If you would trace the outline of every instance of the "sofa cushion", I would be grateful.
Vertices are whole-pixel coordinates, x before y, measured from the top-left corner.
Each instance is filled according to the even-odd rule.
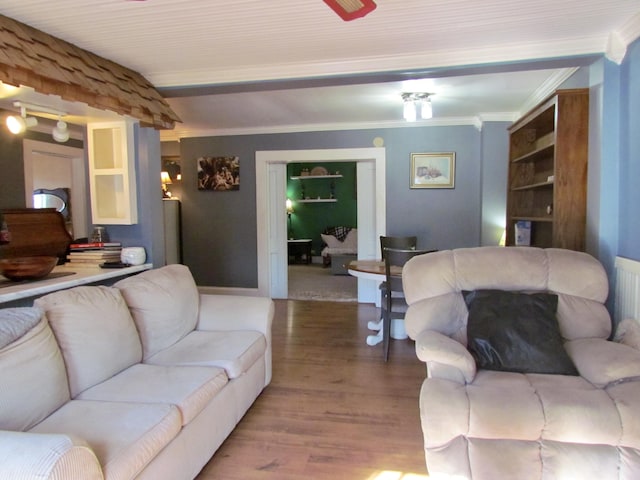
[[[115,288],[100,286],[86,286],[56,292],[37,299],[34,303],[45,310],[63,355],[67,370],[72,398],[84,390],[103,381],[130,366],[141,361],[142,353],[139,337],[127,306],[119,291]]]
[[[175,406],[164,404],[157,404],[72,400],[29,431],[37,433],[62,433],[84,439],[94,452],[103,470],[105,480],[133,479],[143,470],[145,466],[165,448],[179,432],[181,427],[180,414]]]
[[[465,301],[468,305],[469,315],[467,327],[468,347],[476,361],[478,368],[484,369],[525,373],[539,373],[577,375],[577,372],[564,348],[555,313],[557,306],[557,296],[549,293],[534,293],[530,294],[497,290],[478,290],[471,292],[464,292]]]
[[[114,286],[120,289],[130,309],[141,337],[143,348],[143,358],[147,359],[158,352],[174,344],[194,329],[197,322],[199,303],[199,294],[194,280],[189,270],[185,265],[173,264],[158,269],[150,270],[117,282]]]
[[[261,333],[253,331],[233,331],[227,332],[205,331],[194,331],[172,346],[160,352],[146,360],[147,363],[159,365],[189,365],[212,366],[223,368],[230,379],[237,378],[245,372],[253,365],[264,357],[266,346],[266,339]]]
[[[223,369],[212,367],[196,367],[166,366],[143,364],[136,364],[102,383],[82,392],[76,399],[85,400],[117,401],[146,403],[162,403],[176,405],[180,411],[183,425],[189,424],[211,400],[229,381]]]
[[[70,400],[68,381],[62,356],[49,325],[41,310],[36,308],[0,309],[0,329],[4,331],[6,339],[13,338],[12,342],[0,349],[0,422],[0,429],[22,431],[29,429]]]

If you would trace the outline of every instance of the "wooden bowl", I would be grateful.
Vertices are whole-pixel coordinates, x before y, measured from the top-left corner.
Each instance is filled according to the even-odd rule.
[[[14,281],[31,280],[43,278],[51,272],[58,262],[58,258],[54,256],[33,256],[29,257],[20,257],[0,259],[0,273],[7,278]]]

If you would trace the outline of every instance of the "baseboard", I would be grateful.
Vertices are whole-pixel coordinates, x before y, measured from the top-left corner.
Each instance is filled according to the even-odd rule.
[[[253,296],[260,296],[259,290],[256,288],[225,287],[224,287],[198,286],[198,290],[201,294],[226,295]]]

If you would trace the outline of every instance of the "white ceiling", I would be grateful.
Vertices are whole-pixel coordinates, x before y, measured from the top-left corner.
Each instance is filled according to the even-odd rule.
[[[322,0],[140,0],[2,0],[1,13],[140,72],[163,93],[183,121],[174,131],[161,133],[164,140],[189,136],[336,128],[361,128],[402,124],[400,91],[433,91],[434,118],[430,123],[474,123],[485,119],[508,120],[522,113],[572,72],[564,68],[588,64],[605,52],[619,60],[626,45],[640,35],[640,2],[636,0],[544,0],[521,2],[502,0],[376,0],[378,8],[364,18],[344,23]],[[422,79],[418,86],[406,84],[409,79]]]

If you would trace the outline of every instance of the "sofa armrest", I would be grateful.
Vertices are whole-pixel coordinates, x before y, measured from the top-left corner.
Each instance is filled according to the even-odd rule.
[[[197,325],[196,330],[213,331],[256,331],[262,333],[266,339],[265,368],[265,385],[270,384],[272,372],[272,324],[275,311],[275,306],[272,299],[264,297],[229,295],[201,294]]]
[[[573,361],[580,375],[597,387],[604,387],[609,384],[629,379],[640,378],[640,351],[626,345],[598,338],[587,338],[565,342],[565,348]]]
[[[103,474],[99,463],[93,451],[83,442],[66,435],[58,434],[44,434],[24,432],[0,431],[0,478],[5,479],[28,480],[103,480]]]
[[[462,384],[468,383],[472,382],[476,374],[476,365],[473,358],[464,345],[453,339],[441,333],[431,330],[425,330],[416,339],[416,353],[419,359],[427,364],[428,378],[440,378],[450,380]]]
[[[629,318],[621,320],[616,330],[615,335],[613,340],[617,342],[634,348],[640,351],[640,322],[639,321]]]
[[[218,331],[251,330],[261,332],[270,339],[272,322],[274,314],[274,303],[270,298],[262,297],[230,295],[200,294],[200,305],[196,330]]]

